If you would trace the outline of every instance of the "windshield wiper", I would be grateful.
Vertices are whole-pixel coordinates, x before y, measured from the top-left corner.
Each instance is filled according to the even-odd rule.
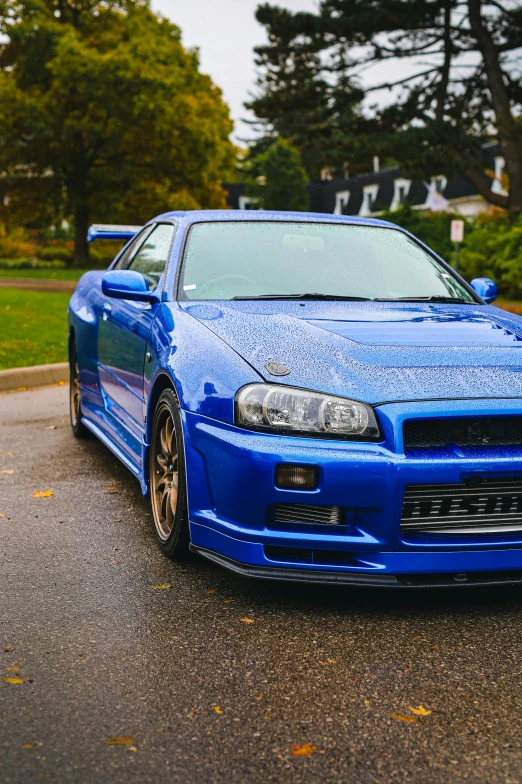
[[[316,293],[303,293],[301,294],[271,294],[263,295],[241,296],[236,296],[231,299],[236,300],[322,300],[345,301],[373,301],[369,298],[365,297],[347,296],[330,294]]]
[[[461,304],[477,304],[475,302],[456,297],[432,296],[427,297],[413,297],[391,298],[380,298],[373,301],[380,302],[431,302],[438,303]]]

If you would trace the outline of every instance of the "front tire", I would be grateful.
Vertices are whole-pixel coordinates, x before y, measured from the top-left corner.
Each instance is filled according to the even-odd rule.
[[[188,557],[190,540],[188,519],[185,462],[182,427],[177,397],[172,390],[167,389],[160,396],[154,414],[151,437],[149,470],[151,503],[156,535],[160,548],[167,557],[180,560]]]

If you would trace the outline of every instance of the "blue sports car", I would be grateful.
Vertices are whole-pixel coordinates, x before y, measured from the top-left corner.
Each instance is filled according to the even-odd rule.
[[[156,535],[163,554],[179,559],[191,550],[238,573],[261,578],[388,587],[522,582],[522,320],[490,305],[497,293],[493,281],[480,277],[469,285],[442,259],[404,230],[383,221],[304,213],[196,211],[166,213],[141,226],[92,226],[88,236],[129,239],[107,272],[91,271],[82,277],[69,305],[69,334],[71,426],[77,438],[92,432],[134,473],[151,502]]]

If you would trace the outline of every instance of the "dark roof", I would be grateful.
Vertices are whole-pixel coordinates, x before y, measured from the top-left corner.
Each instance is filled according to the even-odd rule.
[[[308,186],[311,211],[332,214],[336,205],[336,194],[345,191],[349,191],[349,199],[343,213],[347,215],[358,215],[362,205],[364,186],[378,184],[378,190],[374,205],[374,211],[388,210],[391,206],[394,195],[394,180],[401,178],[409,180],[408,176],[399,166],[376,172],[332,180],[313,180]],[[442,194],[447,199],[455,199],[477,195],[478,191],[472,183],[463,175],[458,175],[448,180]],[[406,201],[413,206],[419,206],[426,202],[428,191],[426,183],[421,181],[412,181]],[[500,154],[498,143],[483,145],[481,158],[484,168],[494,169],[494,158]],[[239,183],[227,184],[222,185],[228,192],[227,202],[232,209],[239,209],[239,197],[244,191],[244,185]],[[484,174],[485,181],[491,184],[492,180]]]

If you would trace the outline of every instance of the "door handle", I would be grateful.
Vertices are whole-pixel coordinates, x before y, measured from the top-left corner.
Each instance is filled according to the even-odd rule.
[[[112,306],[108,303],[104,303],[102,308],[103,312],[102,314],[103,320],[107,320],[109,316],[112,311]]]

